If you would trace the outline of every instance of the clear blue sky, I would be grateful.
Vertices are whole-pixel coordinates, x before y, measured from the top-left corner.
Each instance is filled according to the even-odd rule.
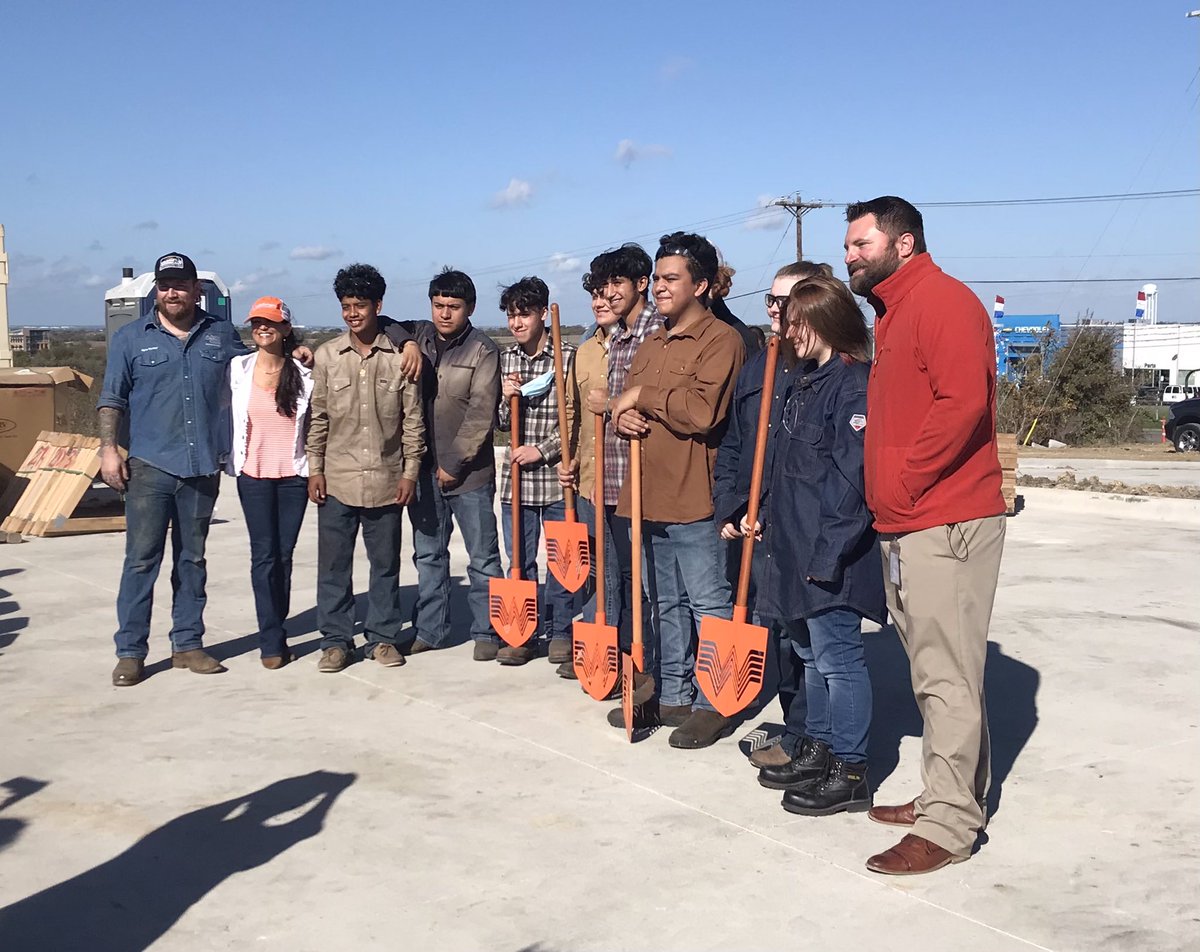
[[[847,201],[893,192],[917,202],[1018,198],[1188,188],[1200,186],[1200,19],[1184,19],[1191,0],[1048,2],[662,3],[86,3],[7,3],[0,24],[0,211],[11,261],[10,316],[14,324],[101,323],[103,290],[117,283],[123,264],[147,271],[161,252],[180,249],[233,285],[238,313],[260,294],[278,293],[307,325],[339,321],[330,283],[339,265],[360,259],[377,265],[389,282],[387,312],[427,317],[426,283],[444,263],[469,270],[481,291],[477,322],[499,323],[496,284],[535,272],[551,282],[568,322],[588,319],[578,276],[596,250],[638,237],[652,250],[662,231],[694,225],[713,239],[738,271],[732,293],[758,290],[794,250],[786,220],[745,219],[761,199],[800,190],[806,198]],[[927,209],[926,232],[935,260],[963,279],[1131,277],[1129,284],[976,286],[987,304],[999,289],[1013,314],[1094,310],[1098,319],[1126,320],[1141,280],[1200,273],[1200,198],[1075,206]],[[805,218],[805,257],[841,262],[841,211],[827,208]],[[1200,321],[1200,282],[1161,285],[1160,318]],[[762,322],[761,297],[733,301],[735,311]]]

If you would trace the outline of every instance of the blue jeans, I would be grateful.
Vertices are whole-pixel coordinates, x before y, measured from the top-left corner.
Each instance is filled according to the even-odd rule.
[[[173,476],[137,458],[130,458],[126,503],[126,552],[117,601],[118,628],[114,636],[117,657],[143,659],[147,656],[154,587],[165,552],[167,532],[170,525],[172,544],[172,626],[169,636],[173,651],[178,652],[202,648],[204,631],[203,612],[206,602],[206,578],[205,545],[219,486],[220,474],[186,478]]]
[[[490,482],[474,490],[445,496],[435,482],[434,472],[425,470],[418,479],[416,499],[408,508],[413,530],[413,561],[418,577],[418,592],[412,615],[416,636],[431,646],[442,647],[449,643],[451,586],[449,545],[456,520],[469,557],[468,572],[469,584],[468,603],[471,613],[471,637],[477,641],[498,641],[489,621],[489,579],[502,576],[494,503],[494,483]]]
[[[778,700],[784,716],[785,729],[779,741],[785,750],[792,755],[798,752],[802,738],[805,734],[807,715],[807,698],[804,681],[804,666],[792,639],[788,626],[773,617],[761,616],[756,612],[753,617],[754,623],[768,629],[767,653],[766,666],[768,671],[773,671],[778,679]]]
[[[605,622],[618,628],[618,642],[622,652],[629,652],[632,645],[632,613],[633,601],[632,578],[632,520],[616,515],[616,505],[606,505],[605,510]],[[578,519],[589,526],[589,544],[592,555],[592,576],[584,588],[585,598],[582,608],[583,619],[592,623],[595,619],[596,604],[595,565],[595,516],[593,503],[586,498],[576,497]],[[645,593],[645,561],[640,552],[638,557],[643,559],[643,591],[639,593],[643,603],[643,650],[645,671],[653,671],[656,657],[657,639],[652,632],[653,612]]]
[[[355,608],[352,575],[356,540],[360,526],[369,565],[368,601],[364,629],[369,655],[379,643],[397,645],[403,624],[398,583],[400,556],[402,509],[395,504],[378,507],[347,506],[332,495],[327,495],[325,504],[318,508],[318,560],[317,607],[322,649],[337,647],[352,650],[354,643]]]
[[[715,710],[695,682],[695,640],[703,616],[732,619],[732,592],[725,574],[724,542],[720,540],[712,518],[685,524],[644,522],[643,539],[651,586],[651,599],[657,607],[660,637],[658,649],[660,703],[670,706],[693,705],[694,709]]]
[[[862,616],[847,607],[825,610],[808,618],[789,621],[786,627],[804,666],[804,677],[807,699],[807,717],[805,731],[810,737],[828,744],[837,757],[857,765],[866,762],[868,734],[872,715],[872,693],[861,632]],[[789,732],[798,729],[789,719]]]
[[[308,503],[307,480],[300,476],[272,479],[260,479],[243,474],[238,477],[237,486],[250,541],[251,567],[250,573],[257,617],[260,652],[263,658],[283,656],[287,650],[284,624],[289,614],[293,554]]]
[[[541,593],[538,617],[538,629],[533,637],[543,639],[571,639],[577,601],[575,593],[568,593],[549,571]],[[538,582],[537,558],[542,521],[565,521],[565,503],[561,501],[544,506],[522,505],[520,517],[522,538],[521,543],[522,578]],[[501,503],[505,547],[511,563],[512,545],[512,509],[510,501]]]

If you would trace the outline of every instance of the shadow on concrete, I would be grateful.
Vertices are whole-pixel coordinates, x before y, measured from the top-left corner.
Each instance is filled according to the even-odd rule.
[[[0,650],[9,647],[16,639],[20,632],[28,626],[29,618],[14,615],[20,609],[19,602],[6,600],[12,598],[12,592],[0,587],[0,616],[10,615],[13,617],[0,617]],[[21,568],[0,569],[0,579],[25,571]]]
[[[912,694],[908,658],[893,628],[889,625],[876,634],[867,634],[864,639],[873,692],[873,715],[870,738],[869,762],[872,786],[877,789],[892,773],[898,764],[900,740],[906,736],[922,737],[923,723]],[[989,819],[998,813],[1004,783],[1038,723],[1036,700],[1041,678],[1036,669],[1005,654],[997,643],[988,641],[985,681],[992,758],[992,781],[988,798]]]
[[[119,856],[80,875],[0,909],[0,947],[9,952],[76,949],[91,952],[141,952],[166,933],[187,910],[230,875],[265,864],[294,845],[319,833],[333,801],[356,780],[356,775],[319,771],[279,781],[245,796],[187,813],[152,831]]]
[[[7,810],[21,800],[39,791],[48,785],[48,781],[44,781],[26,777],[14,777],[0,785],[0,789],[7,791],[7,795],[0,802],[0,812]],[[0,850],[4,849],[16,839],[27,825],[27,821],[3,816],[0,820]]]

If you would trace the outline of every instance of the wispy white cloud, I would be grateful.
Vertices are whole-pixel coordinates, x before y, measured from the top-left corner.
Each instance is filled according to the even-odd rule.
[[[321,261],[342,254],[341,250],[321,245],[295,246],[288,255],[291,260],[298,260]]]
[[[660,68],[660,76],[667,81],[672,81],[678,78],[685,73],[692,69],[695,64],[694,60],[688,57],[680,55],[676,55],[667,59]]]
[[[562,253],[556,253],[552,254],[548,260],[547,268],[552,273],[566,273],[578,271],[582,266],[582,259]]]
[[[261,269],[243,276],[230,285],[230,293],[240,295],[252,290],[259,289],[270,283],[287,276],[289,272],[285,269],[270,270],[266,269]]]
[[[91,242],[87,247],[86,250],[90,252],[99,252],[104,250],[104,245],[97,239]]]
[[[505,188],[495,193],[491,201],[491,207],[496,208],[516,207],[529,204],[534,194],[534,189],[530,182],[513,177]]]
[[[626,138],[619,142],[614,156],[615,160],[628,169],[634,162],[649,158],[668,157],[672,154],[671,149],[663,145],[657,144],[648,144],[640,145],[633,140]]]
[[[108,285],[111,282],[103,276],[96,274],[91,274],[83,280],[83,285],[88,288],[96,288]]]
[[[43,264],[45,260],[42,256],[24,254],[17,252],[10,255],[10,263],[17,268],[31,268]]]
[[[745,230],[778,230],[785,226],[792,218],[787,211],[770,203],[776,200],[776,196],[760,195],[756,203],[759,211],[747,220],[744,225]]]
[[[155,220],[145,220],[138,223],[133,226],[134,230],[157,230],[160,224]]]

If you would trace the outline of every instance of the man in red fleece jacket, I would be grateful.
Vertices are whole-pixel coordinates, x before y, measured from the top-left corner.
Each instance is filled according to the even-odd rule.
[[[940,271],[926,250],[921,213],[906,200],[889,195],[847,207],[846,263],[853,292],[867,296],[876,311],[876,352],[868,387],[869,426],[865,435],[866,494],[879,535],[889,613],[910,660],[912,688],[924,721],[921,794],[909,804],[873,807],[868,816],[877,822],[912,829],[896,846],[867,860],[868,870],[893,875],[924,873],[967,859],[986,820],[986,801],[990,777],[990,754],[983,686],[987,638],[1005,535],[1005,508],[995,432],[996,371],[993,330],[984,306],[966,285]]]

